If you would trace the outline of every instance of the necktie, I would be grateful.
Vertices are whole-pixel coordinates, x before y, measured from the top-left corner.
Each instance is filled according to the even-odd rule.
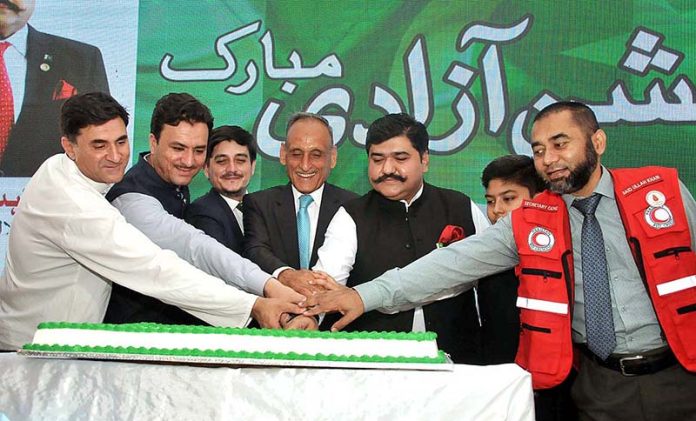
[[[300,259],[300,267],[306,270],[309,266],[310,255],[311,251],[310,244],[310,225],[309,214],[307,208],[313,202],[313,198],[309,195],[302,195],[299,199],[299,209],[297,215],[297,223],[298,243]]]
[[[8,42],[0,42],[0,159],[4,153],[12,126],[14,122],[14,109],[12,89],[10,82],[4,57],[4,52],[12,45]]]
[[[241,212],[243,213],[243,202],[241,201],[237,203],[236,209],[237,209]]]
[[[572,206],[584,213],[581,246],[585,318],[588,348],[596,355],[605,361],[615,348],[616,343],[613,320],[606,258],[601,228],[594,214],[602,195],[596,193],[585,199],[576,199]]]

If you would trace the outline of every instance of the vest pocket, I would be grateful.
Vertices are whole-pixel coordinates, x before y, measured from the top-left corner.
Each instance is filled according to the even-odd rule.
[[[547,269],[529,268],[521,268],[521,275],[529,275],[538,276],[544,278],[550,278],[559,279],[563,276],[561,272],[546,270]]]
[[[674,330],[679,339],[680,345],[690,360],[696,359],[696,346],[692,345],[696,339],[695,333],[696,331],[696,302],[692,296],[685,300],[680,300],[670,305],[670,311],[673,312]]]
[[[521,328],[524,329],[532,331],[540,332],[545,333],[551,333],[551,329],[543,327],[541,327],[530,325],[526,323],[521,323]]]
[[[692,312],[696,311],[696,303],[688,305],[678,308],[677,309],[677,314],[682,315]]]
[[[564,303],[568,302],[566,285],[564,281],[562,272],[547,269],[540,267],[523,267],[518,269],[518,274],[520,281],[518,292],[518,297],[525,297],[536,298],[532,301],[539,301],[537,297],[542,297],[546,300],[558,303]],[[525,305],[520,305],[518,301],[518,307],[531,308]],[[537,308],[538,310],[549,311],[544,308]]]
[[[516,362],[523,368],[533,373],[539,373],[554,374],[558,373],[561,359],[562,336],[567,333],[562,330],[565,316],[557,315],[545,312],[529,310],[522,308],[520,312],[521,327],[519,344]]]
[[[692,248],[685,246],[680,246],[678,247],[673,247],[665,249],[654,253],[654,257],[657,259],[666,257],[673,256],[678,259],[680,253],[690,252]]]

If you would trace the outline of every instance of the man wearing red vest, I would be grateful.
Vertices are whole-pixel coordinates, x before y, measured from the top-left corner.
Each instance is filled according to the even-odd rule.
[[[607,140],[590,108],[577,102],[560,102],[544,108],[535,118],[532,133],[532,145],[536,171],[545,179],[548,189],[481,234],[437,250],[402,269],[396,269],[351,290],[332,291],[309,299],[310,313],[340,310],[345,316],[333,326],[338,330],[363,312],[396,305],[419,304],[439,290],[448,289],[514,266],[520,279],[517,304],[520,308],[521,334],[516,363],[531,372],[535,389],[550,388],[566,379],[575,358],[580,368],[571,393],[583,419],[638,420],[692,419],[696,413],[696,295],[696,261],[694,233],[696,226],[696,202],[671,168],[651,167],[610,171],[600,164]],[[429,280],[427,289],[421,286],[425,277]]]

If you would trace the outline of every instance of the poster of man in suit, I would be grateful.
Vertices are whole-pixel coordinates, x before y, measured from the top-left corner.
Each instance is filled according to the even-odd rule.
[[[6,110],[4,118],[11,119],[8,133],[2,133],[0,121],[0,177],[30,177],[47,157],[62,152],[60,145],[59,111],[64,101],[77,93],[96,91],[110,92],[110,88],[102,52],[97,46],[74,39],[73,28],[80,27],[71,23],[70,2],[62,2],[26,0],[0,0],[0,44],[9,44],[2,48],[4,69],[0,67],[0,78],[9,78],[9,84],[0,82],[1,104],[6,101],[10,110]],[[64,29],[54,30],[45,26],[39,13],[54,9],[52,20],[64,23]],[[87,36],[88,32],[82,32],[81,36]],[[0,120],[4,114],[0,110]],[[109,13],[102,13],[107,18]]]
[[[78,93],[97,91],[110,92],[134,117],[138,11],[138,0],[113,1],[99,0],[87,2],[76,0],[0,0],[0,254],[4,255],[12,218],[25,184],[46,158],[61,152],[59,120],[60,108],[66,99]],[[127,129],[131,138],[134,130],[132,126]]]

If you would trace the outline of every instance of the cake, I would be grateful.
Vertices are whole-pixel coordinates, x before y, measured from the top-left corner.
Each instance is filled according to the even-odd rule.
[[[20,352],[27,355],[89,358],[182,361],[244,364],[330,366],[356,366],[355,364],[378,364],[382,367],[392,364],[443,364],[449,361],[445,354],[437,349],[435,332],[333,332],[232,328],[199,326],[165,325],[150,323],[126,324],[101,324],[54,322],[46,322],[39,325],[31,344],[25,345]]]

